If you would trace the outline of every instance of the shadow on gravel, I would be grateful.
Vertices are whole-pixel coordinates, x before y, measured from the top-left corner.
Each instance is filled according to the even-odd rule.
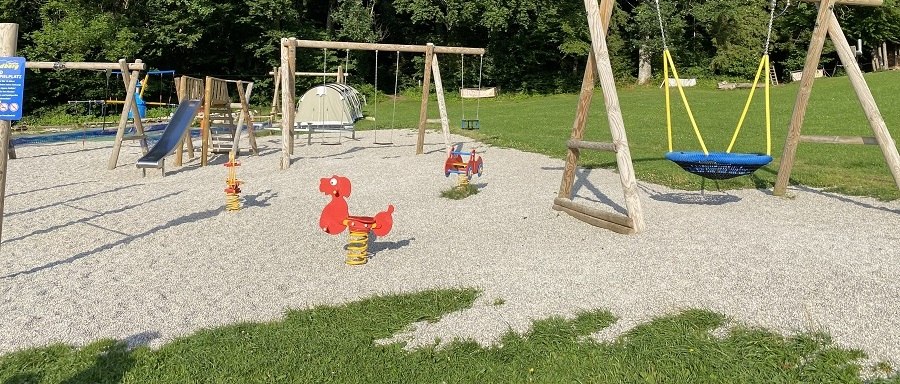
[[[9,243],[27,238],[32,236],[49,233],[59,229],[67,227],[76,224],[85,224],[94,226],[101,229],[106,229],[92,224],[88,221],[102,217],[106,215],[121,213],[140,206],[158,201],[181,194],[185,191],[179,191],[151,199],[141,203],[133,204],[110,210],[104,211],[95,211],[84,209],[64,203],[64,205],[77,209],[93,213],[93,215],[74,220],[35,231],[29,234],[5,240],[5,243]],[[109,229],[112,232],[127,236],[127,234]]]
[[[55,152],[44,154],[40,154],[28,156],[21,156],[21,155],[17,157],[18,159],[35,158],[55,156],[79,153],[93,151],[106,150],[110,149],[107,147],[96,147],[98,148],[82,149],[72,151],[60,152]],[[17,149],[22,147],[16,146]]]
[[[147,346],[151,342],[161,336],[159,332],[153,331],[145,331],[127,337],[123,340],[127,345],[129,349],[131,349],[143,346]]]
[[[35,273],[64,264],[70,264],[83,258],[89,256],[108,250],[120,245],[125,245],[158,231],[165,230],[175,227],[182,224],[200,221],[214,217],[220,214],[225,208],[216,208],[208,210],[192,213],[169,221],[140,233],[130,235],[120,240],[100,246],[91,250],[79,253],[65,259],[55,261],[23,271],[13,273],[3,276],[2,279],[7,279],[16,277],[22,275],[27,275]],[[273,196],[268,196],[262,197],[263,194],[270,193],[270,190],[256,195],[251,195],[244,197],[248,200],[252,200],[261,206],[267,205],[269,199]]]
[[[373,240],[371,244],[368,249],[371,254],[370,258],[374,258],[378,253],[382,251],[393,250],[399,249],[410,245],[416,238],[411,238],[398,241],[390,242],[378,242],[373,234]]]
[[[30,193],[39,192],[60,188],[64,188],[69,187],[97,182],[97,180],[86,180],[88,181],[83,181],[63,184],[26,191],[18,192],[5,195],[7,198],[18,195],[25,195]]]
[[[652,188],[645,184],[638,184],[639,188],[648,195],[652,199],[657,201],[688,205],[721,205],[738,202],[742,200],[740,197],[723,192],[715,194],[711,194],[701,191],[689,193],[685,192],[661,193],[657,190]]]
[[[881,207],[858,201],[843,195],[815,189],[800,185],[793,185],[794,188],[807,192],[835,199],[839,201],[856,205],[865,208],[879,210],[891,213],[900,214],[900,209],[893,209],[885,207]]]
[[[133,184],[128,186],[119,187],[98,192],[88,195],[84,195],[70,199],[69,200],[56,202],[28,209],[21,211],[4,213],[6,217],[21,214],[34,212],[63,204],[76,202],[106,194],[113,194],[128,189],[141,186],[144,184]]]
[[[587,197],[582,197],[586,200],[596,202],[610,207],[617,212],[621,214],[627,215],[627,210],[617,203],[613,201],[598,188],[589,182],[588,178],[592,170],[590,169],[581,169],[576,171],[576,178],[572,190],[572,195],[577,196],[580,189],[584,188],[594,195],[595,199]]]
[[[696,193],[670,193],[666,194],[651,194],[650,198],[654,200],[678,204],[691,205],[722,205],[730,203],[735,203],[741,201],[741,198],[733,195],[725,194],[715,194],[715,195]]]

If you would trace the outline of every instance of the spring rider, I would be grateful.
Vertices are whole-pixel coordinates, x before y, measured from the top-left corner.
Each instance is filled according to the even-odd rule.
[[[477,174],[480,178],[483,168],[483,161],[481,157],[477,156],[474,149],[470,152],[462,151],[463,143],[459,143],[448,149],[448,157],[445,163],[444,171],[447,178],[452,174],[458,174],[458,188],[465,188],[468,184],[473,174]],[[463,156],[468,156],[468,160],[464,161]]]
[[[345,248],[347,252],[346,265],[361,265],[367,263],[369,256],[368,249],[369,231],[378,236],[383,236],[388,234],[392,228],[393,223],[392,214],[395,206],[389,205],[386,211],[381,212],[372,217],[350,215],[346,200],[351,194],[351,184],[349,178],[333,175],[333,176],[321,179],[319,188],[321,192],[331,196],[331,200],[324,208],[319,219],[319,227],[329,234],[336,235],[343,232],[345,228],[349,230],[349,241]]]
[[[223,165],[228,168],[228,177],[226,180],[226,184],[227,188],[224,190],[226,194],[226,200],[225,209],[228,211],[237,211],[241,209],[240,195],[241,191],[240,186],[243,182],[236,178],[236,168],[241,164],[234,159],[234,154],[232,153],[229,157],[229,161]]]

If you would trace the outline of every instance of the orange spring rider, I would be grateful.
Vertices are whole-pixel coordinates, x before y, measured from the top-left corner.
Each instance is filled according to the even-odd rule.
[[[241,191],[240,186],[243,182],[236,178],[236,168],[241,164],[234,159],[234,154],[232,153],[229,157],[229,161],[223,165],[229,169],[228,179],[227,177],[226,182],[227,188],[224,190],[226,194],[226,200],[225,209],[228,211],[237,211],[241,209],[241,204],[239,195]]]

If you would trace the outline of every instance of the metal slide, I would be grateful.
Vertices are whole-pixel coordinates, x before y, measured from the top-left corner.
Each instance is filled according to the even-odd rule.
[[[202,104],[200,100],[183,100],[178,106],[175,112],[162,134],[158,142],[152,147],[148,153],[138,160],[136,164],[138,168],[162,168],[165,157],[173,152],[186,131],[191,125]]]

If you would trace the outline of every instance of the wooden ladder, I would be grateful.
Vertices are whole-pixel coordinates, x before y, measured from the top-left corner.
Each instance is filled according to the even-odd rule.
[[[769,75],[771,80],[771,84],[774,85],[779,85],[777,77],[777,73],[775,68],[773,64],[770,68],[770,72]]]

